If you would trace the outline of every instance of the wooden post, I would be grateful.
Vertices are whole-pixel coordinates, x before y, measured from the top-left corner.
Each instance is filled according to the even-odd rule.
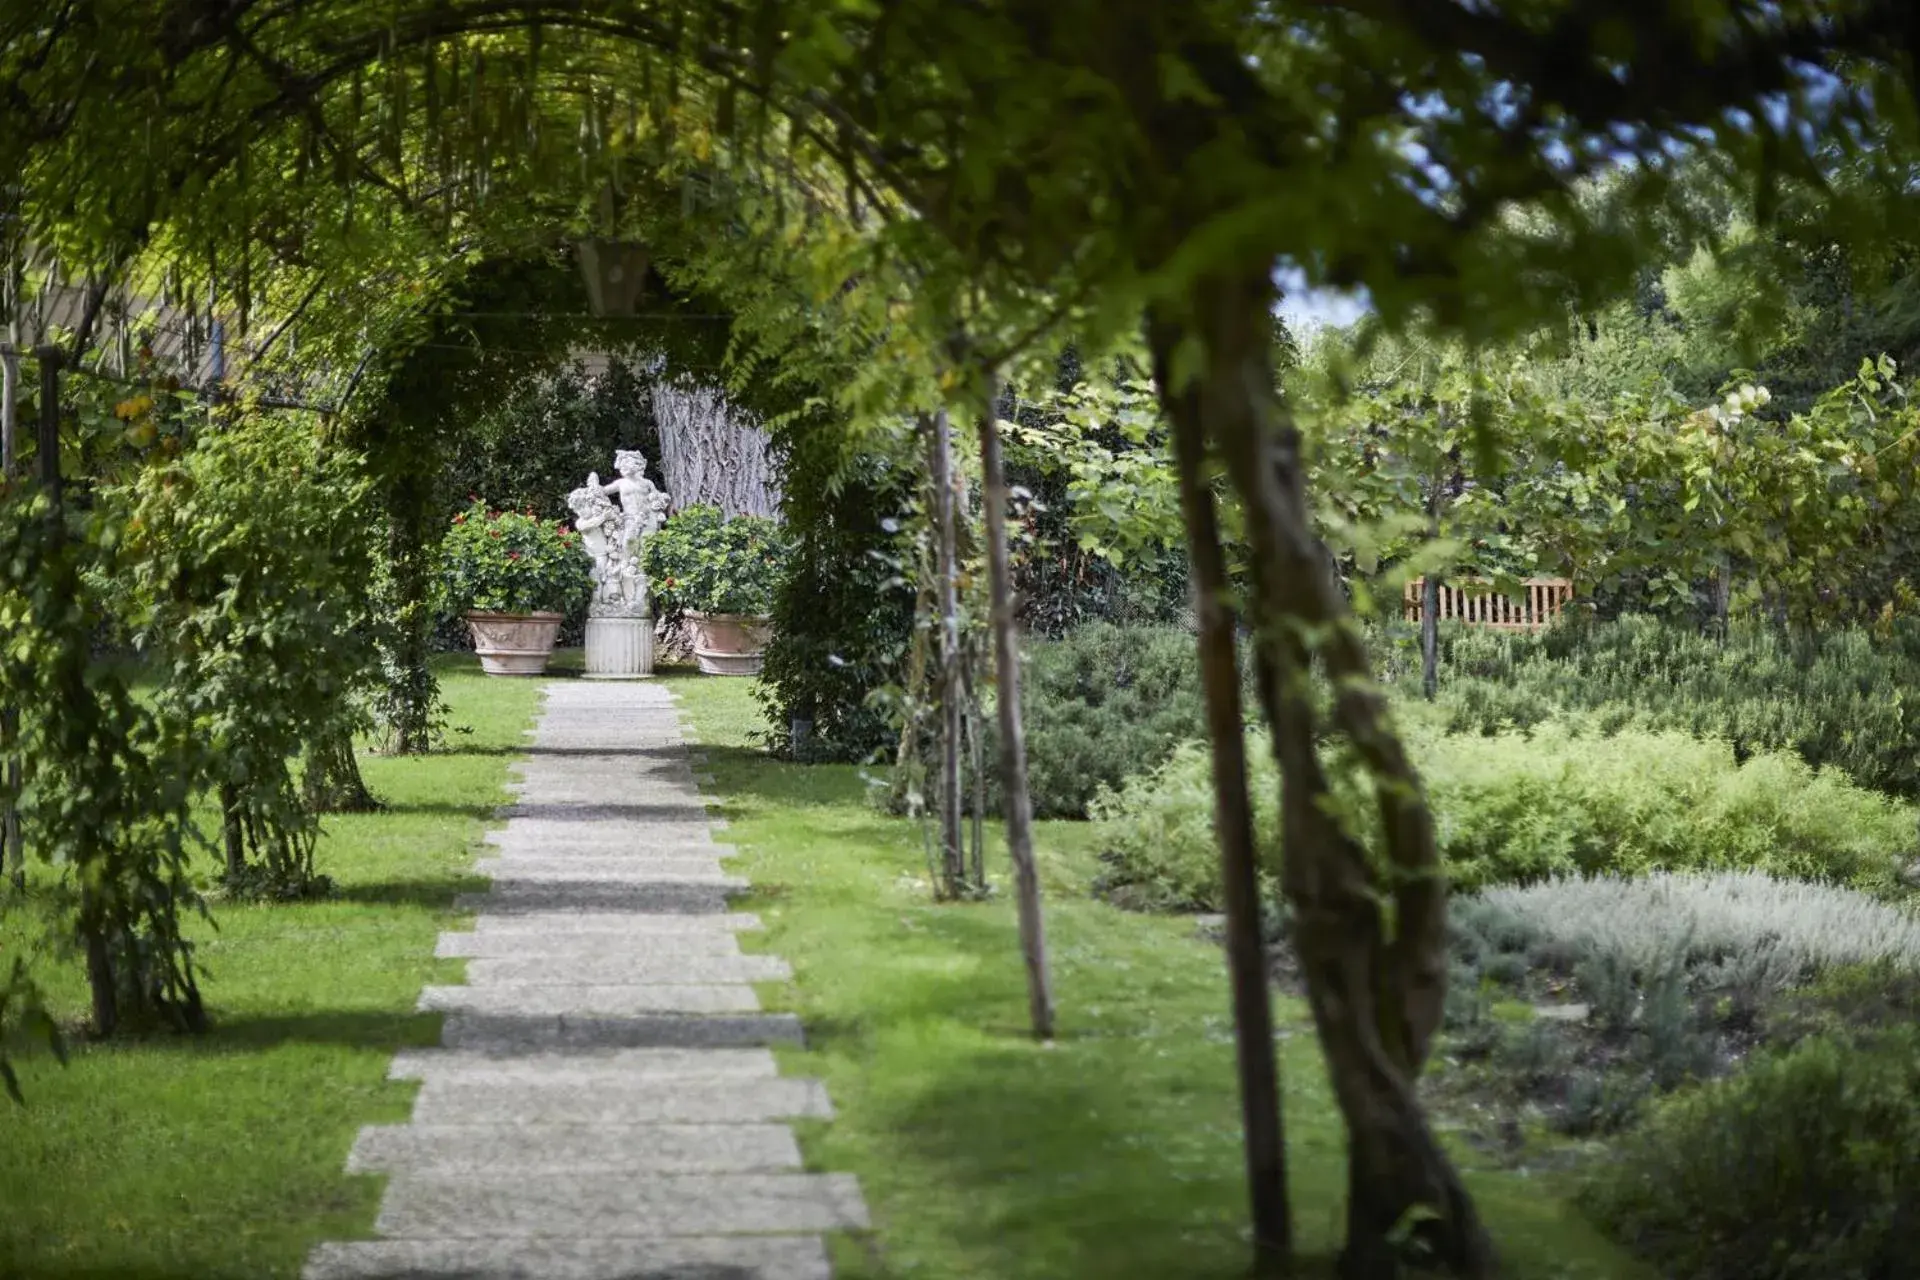
[[[1008,491],[995,409],[997,388],[991,375],[983,379],[980,429],[997,681],[997,711],[1001,740],[1002,798],[1009,850],[1015,873],[1020,933],[1027,974],[1031,1025],[1037,1039],[1051,1040],[1054,1033],[1054,1014],[1037,869],[1035,864],[1020,695],[1021,681],[1019,646],[1013,610],[1010,557],[1007,523]]]
[[[926,421],[938,557],[936,599],[940,630],[940,666],[938,684],[941,703],[941,720],[938,799],[943,883],[936,888],[940,897],[963,897],[968,879],[962,839],[961,790],[962,719],[960,630],[958,608],[958,552],[950,418],[943,408]]]
[[[1437,678],[1438,648],[1437,641],[1440,601],[1440,583],[1437,573],[1428,573],[1422,585],[1421,624],[1422,684],[1424,698],[1432,702],[1437,696]]]
[[[18,796],[22,783],[22,762],[17,754],[19,731],[19,708],[8,706],[0,710],[0,755],[4,755],[5,789],[8,799],[0,813],[0,872],[11,866],[12,885],[19,891],[25,888],[24,846],[20,815],[13,798]],[[0,343],[0,489],[10,492],[13,482],[18,478],[17,405],[20,377],[18,353],[12,342]]]

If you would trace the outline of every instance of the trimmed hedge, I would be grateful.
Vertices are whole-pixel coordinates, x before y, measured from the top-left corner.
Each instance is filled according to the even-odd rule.
[[[1564,875],[1637,875],[1656,870],[1759,870],[1786,877],[1838,883],[1882,893],[1893,891],[1899,866],[1915,842],[1915,818],[1909,807],[1854,785],[1836,771],[1815,771],[1790,754],[1770,753],[1739,763],[1729,744],[1674,733],[1627,730],[1604,737],[1563,721],[1487,736],[1446,735],[1416,723],[1403,730],[1432,802],[1440,851],[1456,887],[1533,882]],[[1094,805],[1111,868],[1106,887],[1143,906],[1216,910],[1218,894],[1207,749],[1189,743],[1161,766],[1103,794]],[[1253,744],[1256,831],[1269,866],[1278,860],[1278,777],[1263,740]],[[1370,837],[1370,812],[1357,777],[1330,753],[1340,809],[1364,837]]]
[[[1920,796],[1920,699],[1908,699],[1904,691],[1920,686],[1920,627],[1895,623],[1879,635],[1843,628],[1793,637],[1756,625],[1736,625],[1724,642],[1687,627],[1643,617],[1625,617],[1609,623],[1565,623],[1535,637],[1450,628],[1444,634],[1439,704],[1455,732],[1489,732],[1532,725],[1571,711],[1591,711],[1602,731],[1635,726],[1725,739],[1741,757],[1771,750],[1789,750],[1814,767],[1838,767],[1861,785],[1909,797]],[[1408,684],[1417,686],[1417,667],[1399,649],[1391,660]]]

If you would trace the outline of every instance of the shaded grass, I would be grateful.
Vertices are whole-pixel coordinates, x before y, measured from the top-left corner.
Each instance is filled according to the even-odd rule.
[[[859,769],[780,764],[754,752],[749,734],[761,725],[747,680],[667,676],[708,751],[715,793],[756,894],[739,905],[764,917],[767,934],[742,940],[788,958],[796,980],[762,987],[764,999],[805,1019],[810,1047],[781,1051],[789,1072],[823,1077],[839,1110],[835,1121],[800,1126],[809,1165],[859,1174],[875,1229],[834,1241],[839,1276],[872,1280],[884,1277],[1226,1277],[1247,1274],[1250,1250],[1224,961],[1190,921],[1123,913],[1089,896],[1096,860],[1085,824],[1041,823],[1039,841],[1061,1037],[1051,1049],[1026,1036],[1024,978],[1001,848],[988,859],[998,895],[984,904],[932,906],[920,829],[867,806]],[[1311,1029],[1298,1002],[1280,1001],[1292,1199],[1307,1274],[1321,1274],[1341,1235],[1344,1140]],[[1476,1171],[1470,1181],[1515,1278],[1636,1277],[1647,1273],[1611,1246],[1536,1179]]]
[[[538,704],[538,683],[481,678],[471,658],[448,658],[440,670],[453,733],[446,753],[424,758],[364,758],[365,777],[388,811],[327,817],[316,863],[340,888],[332,900],[298,905],[214,904],[215,926],[194,923],[213,1029],[208,1034],[77,1045],[67,1069],[43,1053],[20,1061],[26,1108],[0,1107],[0,1277],[292,1277],[315,1241],[369,1234],[378,1203],[380,1181],[341,1172],[354,1134],[362,1124],[405,1120],[415,1087],[384,1079],[395,1048],[437,1043],[439,1019],[412,1012],[424,983],[459,979],[460,963],[433,959],[435,935],[454,919],[453,897],[482,883],[467,874],[477,839],[505,794],[507,764]],[[58,1015],[78,1022],[86,1007],[81,969],[69,958],[42,954],[36,967]],[[0,965],[30,930],[16,929],[0,940]]]

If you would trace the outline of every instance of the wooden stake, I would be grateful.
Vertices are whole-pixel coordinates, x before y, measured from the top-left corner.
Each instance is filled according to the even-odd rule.
[[[938,886],[940,897],[962,897],[969,886],[962,836],[961,781],[963,710],[960,685],[961,665],[958,601],[958,554],[950,420],[944,408],[926,420],[938,556],[936,598],[940,629],[938,687],[940,691],[941,719],[938,802],[940,828],[942,885]]]
[[[1007,518],[1008,492],[995,409],[997,387],[991,375],[985,379],[979,431],[983,469],[997,685],[997,712],[1001,736],[1002,798],[1009,850],[1014,867],[1021,940],[1027,973],[1031,1024],[1036,1038],[1052,1040],[1055,1014],[1051,989],[1039,884],[1033,850],[1032,823],[1020,698],[1020,656],[1013,609]]]

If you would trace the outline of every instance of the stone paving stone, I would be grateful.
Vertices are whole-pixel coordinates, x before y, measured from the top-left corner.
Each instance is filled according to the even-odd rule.
[[[666,1079],[771,1078],[780,1075],[774,1055],[764,1048],[730,1049],[626,1049],[564,1053],[531,1053],[508,1060],[440,1048],[399,1050],[389,1068],[389,1078],[480,1083],[593,1083]]]
[[[781,1172],[801,1169],[801,1156],[790,1126],[777,1123],[698,1123],[654,1124],[618,1123],[521,1125],[477,1124],[436,1125],[417,1119],[409,1125],[367,1127],[360,1132],[348,1161],[349,1173],[401,1172],[447,1176],[478,1170],[508,1168],[529,1174],[748,1172]]]
[[[441,1038],[445,1046],[493,1054],[515,1054],[552,1050],[664,1047],[726,1048],[803,1042],[804,1036],[797,1016],[786,1012],[725,1016],[659,1014],[618,1017],[545,1016],[453,1013],[446,1018]]]
[[[762,923],[727,906],[746,882],[721,870],[734,847],[718,842],[685,745],[681,715],[662,685],[550,684],[546,706],[511,789],[517,796],[475,872],[492,880],[487,892],[461,895],[459,906],[478,913],[470,928],[442,934],[435,954],[468,959],[466,984],[426,987],[419,1007],[443,1012],[440,1047],[397,1053],[389,1075],[421,1082],[410,1123],[364,1128],[348,1161],[350,1171],[388,1174],[375,1241],[319,1245],[302,1273],[309,1280],[825,1280],[831,1270],[819,1232],[867,1227],[867,1210],[852,1177],[806,1173],[788,1119],[831,1119],[831,1102],[819,1081],[781,1076],[769,1046],[803,1040],[794,1015],[761,1011],[751,983],[791,977],[780,958],[742,952],[736,935]]]
[[[817,1236],[731,1236],[712,1238],[529,1239],[520,1241],[402,1240],[321,1245],[308,1265],[302,1280],[829,1280],[831,1272],[824,1245]]]
[[[730,933],[760,930],[764,926],[756,914],[740,912],[724,912],[705,915],[590,913],[561,910],[545,912],[529,911],[513,915],[481,914],[474,922],[474,934],[522,935],[532,933],[594,933],[611,932],[634,937],[681,937],[689,934]]]
[[[715,849],[731,850],[733,846],[715,841],[709,832],[690,829],[666,834],[653,829],[637,830],[610,827],[540,833],[524,829],[504,828],[490,834],[487,843],[491,848],[486,856],[503,856],[509,852],[572,855],[614,856],[632,853],[651,852],[666,854],[712,854]]]
[[[531,1015],[616,1015],[654,1013],[747,1013],[760,1009],[752,987],[742,984],[646,984],[561,986],[521,982],[481,986],[431,986],[424,988],[416,1008],[423,1012],[437,1011],[488,1014]]]
[[[707,1048],[712,1051],[761,1044],[802,1044],[801,1020],[791,1013],[740,1013],[699,1017],[685,1013],[641,1013],[627,1017],[564,1017],[507,1013],[449,1013],[439,1037],[444,1046],[486,1054],[532,1054],[546,1050],[642,1050],[646,1048]]]
[[[742,954],[734,932],[709,931],[631,935],[615,930],[592,931],[544,929],[518,932],[493,931],[468,933],[443,933],[437,941],[435,955],[445,958],[554,958],[572,955],[597,957],[606,955],[707,957]]]
[[[870,1224],[855,1181],[847,1175],[788,1173],[621,1175],[591,1174],[531,1175],[505,1170],[484,1177],[476,1173],[448,1176],[396,1174],[391,1177],[375,1230],[389,1236],[486,1238],[542,1236],[644,1236],[792,1233],[865,1228]]]
[[[518,884],[650,884],[699,885],[722,889],[745,890],[747,882],[723,871],[717,858],[652,858],[636,857],[621,863],[570,864],[565,858],[528,859],[524,858],[484,860],[475,867],[476,874],[509,877]]]
[[[833,1109],[822,1085],[815,1079],[777,1077],[709,1080],[635,1080],[631,1082],[537,1086],[520,1083],[425,1082],[416,1098],[413,1120],[416,1124],[450,1125],[478,1121],[501,1125],[744,1124],[795,1118],[830,1118]]]
[[[457,910],[507,914],[559,911],[678,914],[721,914],[726,913],[729,890],[712,886],[665,883],[594,882],[553,884],[525,881],[496,880],[491,891],[458,895],[454,905]]]
[[[576,985],[723,984],[781,981],[792,977],[790,966],[778,957],[763,955],[706,956],[678,954],[639,956],[624,953],[619,942],[610,938],[600,954],[571,953],[557,957],[478,958],[467,966],[468,985],[559,983]]]
[[[651,869],[670,872],[679,869],[691,871],[717,869],[723,860],[737,855],[731,845],[688,845],[665,847],[595,847],[502,849],[481,859],[475,866],[476,874],[512,879],[528,877],[528,873],[556,870],[633,872]]]

